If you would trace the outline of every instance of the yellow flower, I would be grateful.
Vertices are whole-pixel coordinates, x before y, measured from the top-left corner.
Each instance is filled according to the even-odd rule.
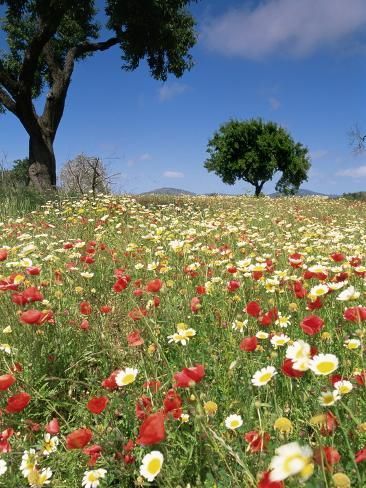
[[[213,401],[209,401],[205,402],[203,407],[205,411],[205,413],[209,416],[213,416],[217,413],[218,405]]]
[[[364,423],[359,424],[357,427],[358,430],[363,433],[366,433],[366,422],[362,422]]]
[[[321,339],[325,341],[327,341],[331,339],[331,334],[328,332],[323,332],[321,335]]]
[[[290,312],[296,312],[298,309],[298,305],[295,303],[290,303],[288,307]]]
[[[273,427],[281,433],[285,433],[286,434],[291,433],[292,429],[293,431],[293,426],[292,422],[288,419],[284,417],[279,417],[275,422]]]
[[[335,473],[332,477],[333,482],[335,486],[335,488],[350,488],[351,486],[351,482],[349,478],[346,474],[342,473]]]

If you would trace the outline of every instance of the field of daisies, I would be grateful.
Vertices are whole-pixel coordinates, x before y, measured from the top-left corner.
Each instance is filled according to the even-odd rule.
[[[203,197],[140,201],[129,197],[100,196],[49,203],[28,214],[4,218],[0,225],[0,486],[10,488],[35,487],[76,488],[151,486],[169,488],[281,488],[286,487],[331,488],[366,487],[366,371],[365,350],[366,298],[366,207],[363,203],[317,198],[293,198]]]

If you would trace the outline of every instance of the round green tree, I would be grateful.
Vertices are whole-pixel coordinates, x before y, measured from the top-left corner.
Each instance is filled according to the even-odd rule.
[[[222,125],[209,141],[207,151],[210,157],[205,161],[204,165],[207,170],[216,174],[227,184],[233,184],[238,180],[246,181],[255,187],[255,195],[259,196],[265,183],[273,178],[276,173],[283,173],[276,185],[276,190],[284,194],[295,194],[302,182],[307,180],[307,174],[310,167],[310,160],[307,148],[300,143],[296,143],[286,130],[274,122],[266,122],[259,118],[245,121],[232,120]]]

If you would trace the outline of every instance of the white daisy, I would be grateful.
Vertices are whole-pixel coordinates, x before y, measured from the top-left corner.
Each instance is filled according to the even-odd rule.
[[[256,372],[253,376],[251,380],[252,384],[255,386],[262,386],[266,384],[271,380],[273,376],[277,374],[277,373],[276,369],[272,366],[267,366]]]
[[[153,451],[143,457],[142,461],[142,465],[140,467],[140,475],[146,479],[150,482],[154,481],[155,478],[160,472],[163,464],[164,458],[163,454],[159,451]]]
[[[338,367],[339,361],[336,355],[330,354],[324,354],[320,353],[322,354],[315,355],[309,363],[310,369],[317,375],[328,375],[334,372]]]
[[[134,382],[138,373],[138,370],[134,368],[127,368],[125,369],[120,371],[116,376],[115,380],[117,385],[120,386],[125,386],[130,384]]]
[[[85,471],[84,474],[82,482],[82,486],[85,488],[96,488],[98,487],[100,483],[100,479],[104,478],[107,473],[107,469],[105,469],[100,468],[95,470]]]
[[[230,414],[225,420],[225,424],[226,428],[231,430],[235,430],[240,427],[243,423],[242,417],[240,415],[234,414]]]
[[[312,449],[308,446],[300,446],[297,442],[293,442],[275,449],[276,456],[273,457],[270,464],[270,480],[274,482],[277,481],[281,481],[293,475],[299,474],[304,478],[309,477],[309,470],[312,474],[311,464],[312,454],[313,454]]]

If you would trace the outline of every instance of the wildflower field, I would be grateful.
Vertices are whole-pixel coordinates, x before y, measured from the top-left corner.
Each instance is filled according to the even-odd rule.
[[[256,199],[248,197],[204,197],[143,201],[130,197],[97,196],[48,204],[24,215],[5,216],[0,224],[0,422],[0,486],[11,488],[50,486],[56,488],[157,486],[167,488],[195,488],[366,487],[366,374],[365,345],[366,301],[366,207],[363,203],[317,198]]]

